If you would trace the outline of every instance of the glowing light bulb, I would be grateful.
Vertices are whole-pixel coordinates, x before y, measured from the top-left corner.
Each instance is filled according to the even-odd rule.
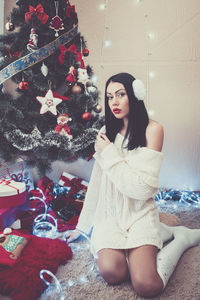
[[[152,32],[148,33],[149,40],[150,39],[152,40],[155,39],[155,33],[153,32]]]
[[[97,75],[93,75],[91,78],[91,79],[93,83],[97,83],[98,82],[98,78]]]
[[[156,77],[155,76],[155,72],[151,71],[149,73],[149,77],[152,78]]]
[[[105,10],[106,6],[107,5],[103,3],[99,5],[99,9],[101,10]]]
[[[111,46],[112,42],[110,40],[107,40],[103,41],[103,47],[106,47],[107,48]]]
[[[148,110],[148,113],[149,117],[153,117],[155,115],[155,111],[153,110]]]

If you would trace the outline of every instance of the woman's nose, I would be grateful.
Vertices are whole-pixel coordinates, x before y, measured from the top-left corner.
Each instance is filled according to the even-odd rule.
[[[114,105],[118,105],[119,103],[117,96],[115,96],[114,95],[112,104]]]

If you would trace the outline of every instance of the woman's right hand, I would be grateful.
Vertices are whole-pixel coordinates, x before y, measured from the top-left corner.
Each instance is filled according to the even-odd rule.
[[[71,230],[73,231],[68,231],[65,236],[66,239],[69,243],[79,238],[81,234],[77,231],[75,230]]]

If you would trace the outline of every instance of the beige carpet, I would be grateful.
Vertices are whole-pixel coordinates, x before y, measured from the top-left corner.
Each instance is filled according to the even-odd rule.
[[[81,276],[86,274],[94,264],[94,260],[88,249],[88,244],[83,237],[79,243],[73,243],[74,247],[74,258],[64,266],[60,267],[56,275],[62,284],[64,295],[64,299],[79,300],[85,299],[90,300],[142,300],[143,298],[136,295],[131,286],[130,281],[116,286],[111,286],[107,285],[97,272],[96,267],[88,276],[89,282],[83,283],[82,284],[78,283],[68,288],[66,284],[70,279],[75,281]],[[166,288],[160,296],[152,298],[150,299],[163,300],[200,300],[200,246],[196,246],[186,251],[181,258]],[[185,205],[179,206],[179,210],[173,208],[174,202],[166,202],[168,203],[159,210],[176,214],[179,218],[181,224],[193,228],[200,228],[200,209],[196,208],[189,209]],[[55,288],[48,288],[38,300],[56,300],[61,299],[59,295]],[[10,298],[1,296],[0,299],[5,300],[10,300]],[[79,246],[81,249],[77,250]]]

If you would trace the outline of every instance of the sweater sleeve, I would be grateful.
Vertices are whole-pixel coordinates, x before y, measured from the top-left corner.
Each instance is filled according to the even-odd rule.
[[[120,155],[118,150],[115,145],[111,143],[99,154],[95,154],[95,158],[100,164],[102,168],[106,173],[109,178],[115,185],[118,190],[126,196],[135,199],[144,201],[152,197],[158,192],[159,182],[158,178],[162,160],[163,154],[159,152],[143,147],[128,152],[124,157]]]
[[[78,229],[86,233],[88,235],[90,231],[92,226],[93,226],[93,222],[95,214],[98,201],[99,190],[100,186],[102,171],[101,167],[99,166],[98,162],[95,161],[88,187],[82,210],[80,214],[78,223],[76,227]]]

